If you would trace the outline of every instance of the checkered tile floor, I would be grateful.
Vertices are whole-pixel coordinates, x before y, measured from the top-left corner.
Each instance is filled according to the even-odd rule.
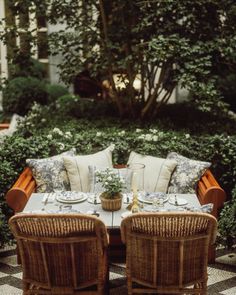
[[[208,294],[236,295],[236,253],[232,253],[229,255],[223,255],[218,253],[217,263],[208,267],[208,272],[209,276],[208,283]],[[21,286],[21,276],[22,278],[21,266],[17,265],[15,251],[14,249],[9,249],[8,251],[0,252],[0,295],[22,295]],[[124,264],[110,264],[110,295],[123,295],[127,294],[125,275],[125,269]]]

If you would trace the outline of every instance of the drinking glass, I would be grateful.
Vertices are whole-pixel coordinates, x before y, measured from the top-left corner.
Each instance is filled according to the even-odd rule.
[[[127,167],[131,172],[131,191],[132,189],[133,193],[137,193],[138,192],[141,197],[143,197],[145,193],[144,190],[144,173],[145,165],[140,163],[131,163],[133,164],[129,164]]]
[[[164,207],[164,195],[160,195],[159,200],[159,205],[160,207]]]
[[[152,204],[152,208],[154,211],[159,209],[160,204],[159,200],[160,201],[158,197],[154,197],[153,200]]]
[[[62,195],[62,193],[64,190],[64,185],[62,181],[59,181],[59,183],[58,181],[53,189],[54,192],[58,195]]]

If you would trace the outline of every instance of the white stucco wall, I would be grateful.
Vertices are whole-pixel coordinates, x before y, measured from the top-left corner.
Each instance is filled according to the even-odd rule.
[[[49,56],[49,74],[50,80],[52,84],[59,84],[64,85],[62,81],[60,81],[60,77],[58,68],[57,67],[58,63],[59,65],[63,57],[59,54],[55,56]],[[65,30],[66,25],[60,24],[54,25],[48,24],[48,34],[59,31],[60,30]]]

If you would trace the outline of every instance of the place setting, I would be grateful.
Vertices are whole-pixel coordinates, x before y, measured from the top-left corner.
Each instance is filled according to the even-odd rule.
[[[183,206],[188,204],[188,201],[184,198],[180,197],[175,194],[174,195],[170,194],[172,195],[169,195],[168,199],[168,203],[175,206]]]
[[[145,193],[138,193],[138,199],[139,201],[147,204],[160,203],[162,206],[162,203],[167,202],[168,198],[168,197],[165,193],[161,192],[147,192]]]
[[[95,205],[100,204],[101,204],[100,196],[101,192],[99,193],[87,193],[87,202],[88,202]]]
[[[56,199],[58,202],[71,204],[75,203],[79,203],[85,201],[88,197],[88,195],[87,194],[82,192],[69,191],[67,192],[63,192],[59,193],[56,195]]]
[[[138,208],[139,212],[154,212],[175,211],[185,211],[188,209],[185,207],[188,203],[187,200],[176,195],[167,195],[166,193],[160,192],[137,192]],[[126,217],[133,213],[130,211],[128,211],[122,214],[122,218]],[[132,206],[133,193],[131,193],[128,195],[131,199],[131,204]],[[127,210],[131,209],[129,204]],[[173,207],[169,205],[173,205],[175,207]]]

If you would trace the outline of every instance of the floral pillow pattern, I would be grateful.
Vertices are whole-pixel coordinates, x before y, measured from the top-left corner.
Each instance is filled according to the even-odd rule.
[[[210,166],[211,164],[210,162],[206,162],[194,160],[185,157],[175,152],[172,152],[168,154],[167,159],[177,160],[177,165],[171,177],[169,186],[168,191],[168,193],[195,193],[195,189],[198,182],[200,178]]]
[[[70,190],[70,183],[68,177],[67,172],[64,165],[63,156],[75,156],[75,149],[71,150],[63,153],[52,157],[40,159],[27,159],[26,161],[27,165],[31,168],[33,175],[37,185],[36,191],[40,193],[46,193],[53,192],[59,185],[61,188],[61,184],[65,187],[62,189],[66,191]]]

